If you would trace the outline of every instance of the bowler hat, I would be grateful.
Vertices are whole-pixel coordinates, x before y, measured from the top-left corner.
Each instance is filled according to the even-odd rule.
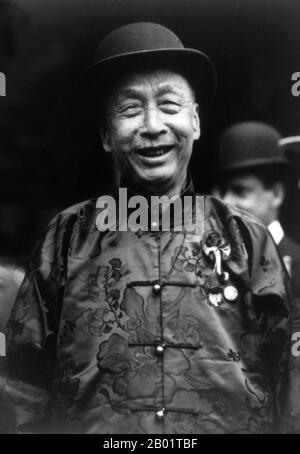
[[[81,77],[80,86],[81,95],[84,100],[84,107],[92,114],[99,101],[99,95],[107,93],[112,80],[119,74],[129,71],[137,67],[142,68],[154,67],[176,70],[187,78],[195,92],[197,98],[200,102],[200,111],[202,106],[202,102],[206,104],[210,101],[215,90],[216,78],[214,65],[207,55],[195,49],[185,48],[179,38],[169,29],[159,24],[144,22],[139,22],[122,26],[114,30],[103,38],[98,45],[93,62],[84,72]]]
[[[259,167],[276,166],[288,167],[289,164],[283,153],[282,149],[278,143],[281,136],[277,130],[266,124],[258,122],[242,122],[232,126],[226,130],[221,136],[219,144],[218,174],[226,174],[224,173],[240,170],[247,170]]]

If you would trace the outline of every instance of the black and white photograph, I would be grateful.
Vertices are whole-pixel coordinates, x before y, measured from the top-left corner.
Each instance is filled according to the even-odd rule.
[[[204,435],[239,434],[300,434],[300,0],[0,0],[0,435],[98,435],[98,449],[199,449]]]

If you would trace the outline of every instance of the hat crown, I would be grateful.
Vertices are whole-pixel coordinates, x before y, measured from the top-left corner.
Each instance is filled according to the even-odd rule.
[[[284,164],[286,160],[278,142],[281,136],[276,129],[266,124],[258,122],[243,122],[235,125],[226,130],[221,137],[219,149],[219,165],[221,171],[257,166],[261,165]]]
[[[102,96],[106,96],[110,87],[119,78],[133,71],[161,69],[178,72],[188,80],[194,90],[196,98],[199,102],[201,115],[208,111],[216,88],[216,73],[213,63],[206,54],[198,50],[184,47],[179,38],[170,30],[162,25],[149,22],[138,22],[125,25],[114,30],[104,37],[98,45],[92,64],[82,73],[79,83],[80,102],[83,114],[86,119],[94,118],[99,112],[99,102]]]
[[[102,60],[115,57],[124,54],[154,50],[171,49],[183,49],[184,47],[182,43],[176,35],[169,29],[159,24],[144,22],[136,22],[117,28],[107,35],[105,37],[99,44],[95,54],[94,61]]]

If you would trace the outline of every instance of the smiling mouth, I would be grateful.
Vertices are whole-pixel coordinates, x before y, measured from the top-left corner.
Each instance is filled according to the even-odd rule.
[[[140,149],[137,151],[139,155],[143,156],[141,157],[153,158],[162,156],[170,151],[173,147],[173,145],[162,145],[164,146],[147,147]]]

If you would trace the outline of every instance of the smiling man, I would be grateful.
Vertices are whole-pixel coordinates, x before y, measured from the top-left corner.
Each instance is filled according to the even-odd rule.
[[[190,159],[194,141],[200,137],[200,131],[198,109],[191,86],[187,80],[178,73],[158,69],[149,71],[138,71],[121,80],[109,98],[107,106],[108,121],[106,130],[102,132],[102,142],[105,150],[113,153],[118,167],[121,173],[131,180],[131,184],[155,194],[164,194],[171,197],[180,193],[186,179],[188,163]]]
[[[278,430],[296,431],[295,415],[299,406],[291,391],[295,383],[287,376],[298,364],[288,364],[290,353],[290,283],[273,243],[264,227],[254,219],[230,208],[212,197],[196,197],[188,169],[194,142],[200,137],[200,117],[206,110],[215,85],[214,68],[208,57],[197,50],[184,48],[178,37],[165,27],[150,23],[136,23],[117,28],[100,42],[94,62],[83,75],[83,108],[97,124],[103,149],[111,153],[121,176],[121,186],[128,191],[133,209],[135,197],[168,197],[174,203],[188,195],[194,201],[187,208],[189,219],[200,225],[194,234],[178,227],[175,207],[167,230],[160,229],[160,218],[145,231],[115,229],[102,232],[97,228],[98,207],[96,198],[66,209],[52,221],[42,246],[34,259],[21,288],[9,324],[7,360],[10,374],[5,390],[15,406],[16,432],[46,432],[112,434],[148,434],[257,433]]]

